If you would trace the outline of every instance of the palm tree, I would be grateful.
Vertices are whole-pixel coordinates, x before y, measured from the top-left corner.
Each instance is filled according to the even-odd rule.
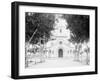
[[[26,67],[28,67],[28,63],[27,52],[27,48],[29,47],[30,43],[34,44],[38,44],[40,41],[40,39],[45,39],[43,38],[45,37],[46,40],[41,40],[41,44],[43,44],[48,41],[48,40],[49,39],[51,34],[51,30],[53,30],[54,19],[54,15],[47,13],[48,14],[44,13],[40,13],[26,12],[25,19],[25,28],[26,26],[25,31],[25,40],[27,47],[26,45],[25,52],[26,55],[25,56],[25,61],[26,65],[25,63]]]

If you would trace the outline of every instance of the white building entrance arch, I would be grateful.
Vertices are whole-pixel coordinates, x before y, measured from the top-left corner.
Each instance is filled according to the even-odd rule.
[[[61,58],[63,57],[63,49],[60,48],[58,51],[58,57]]]

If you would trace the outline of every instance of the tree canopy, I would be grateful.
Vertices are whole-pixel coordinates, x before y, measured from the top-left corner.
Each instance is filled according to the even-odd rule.
[[[34,36],[31,41],[31,43],[35,44],[39,42],[40,39],[45,37],[46,38],[45,42],[47,42],[50,37],[51,31],[52,30],[53,30],[54,19],[54,15],[49,13],[40,13],[26,12],[25,17],[25,24],[26,28],[25,31],[26,29],[25,33],[25,37],[26,39],[25,40],[26,42],[29,41],[29,40],[33,34],[36,30],[37,28],[37,31],[34,35]]]
[[[68,23],[68,27],[71,31],[73,35],[71,35],[71,41],[74,42],[78,43],[81,42],[88,41],[89,39],[89,15],[68,15],[70,14],[66,15],[64,13],[64,18],[66,19]]]

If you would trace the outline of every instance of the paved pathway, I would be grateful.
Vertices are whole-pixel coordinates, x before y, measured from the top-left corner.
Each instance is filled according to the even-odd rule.
[[[73,60],[74,59],[68,58],[57,58],[55,59],[46,59],[45,62],[41,63],[39,63],[35,65],[34,64],[29,67],[30,68],[50,68],[63,67],[68,67],[81,66],[86,66],[81,63]]]

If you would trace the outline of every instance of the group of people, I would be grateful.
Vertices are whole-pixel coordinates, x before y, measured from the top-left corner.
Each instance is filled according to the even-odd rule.
[[[28,66],[27,67],[31,65],[29,64],[36,64],[40,63],[45,62],[44,55],[43,54],[44,50],[43,52],[43,46],[41,46],[29,44],[30,45],[26,45],[25,52],[26,50],[25,59],[26,57],[25,62],[27,63],[24,63]]]

